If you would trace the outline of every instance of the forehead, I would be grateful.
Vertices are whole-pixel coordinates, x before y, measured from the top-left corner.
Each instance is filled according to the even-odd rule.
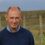
[[[8,14],[8,17],[20,17],[21,16],[19,11],[17,10],[10,10]]]

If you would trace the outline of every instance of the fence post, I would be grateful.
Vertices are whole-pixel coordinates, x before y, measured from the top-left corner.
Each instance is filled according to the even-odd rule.
[[[42,45],[43,40],[42,35],[43,37],[43,30],[42,19],[42,15],[39,15],[39,19],[40,27],[40,41],[41,45]]]

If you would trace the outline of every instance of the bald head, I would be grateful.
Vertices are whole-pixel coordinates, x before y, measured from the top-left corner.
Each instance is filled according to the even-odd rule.
[[[7,13],[8,15],[10,11],[14,11],[20,13],[21,15],[21,11],[20,7],[12,6],[14,7],[9,7],[7,11]]]

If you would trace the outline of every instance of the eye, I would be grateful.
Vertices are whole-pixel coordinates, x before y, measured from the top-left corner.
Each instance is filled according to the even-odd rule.
[[[15,19],[19,19],[19,17],[15,17]]]
[[[15,17],[10,17],[10,19],[13,19]]]
[[[21,17],[10,17],[10,19],[19,19]]]

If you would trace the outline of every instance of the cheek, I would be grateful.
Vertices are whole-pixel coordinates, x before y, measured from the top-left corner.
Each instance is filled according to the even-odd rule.
[[[12,24],[13,22],[13,20],[9,19],[7,21],[8,24]]]
[[[21,21],[21,19],[18,19],[17,22],[20,23]]]

